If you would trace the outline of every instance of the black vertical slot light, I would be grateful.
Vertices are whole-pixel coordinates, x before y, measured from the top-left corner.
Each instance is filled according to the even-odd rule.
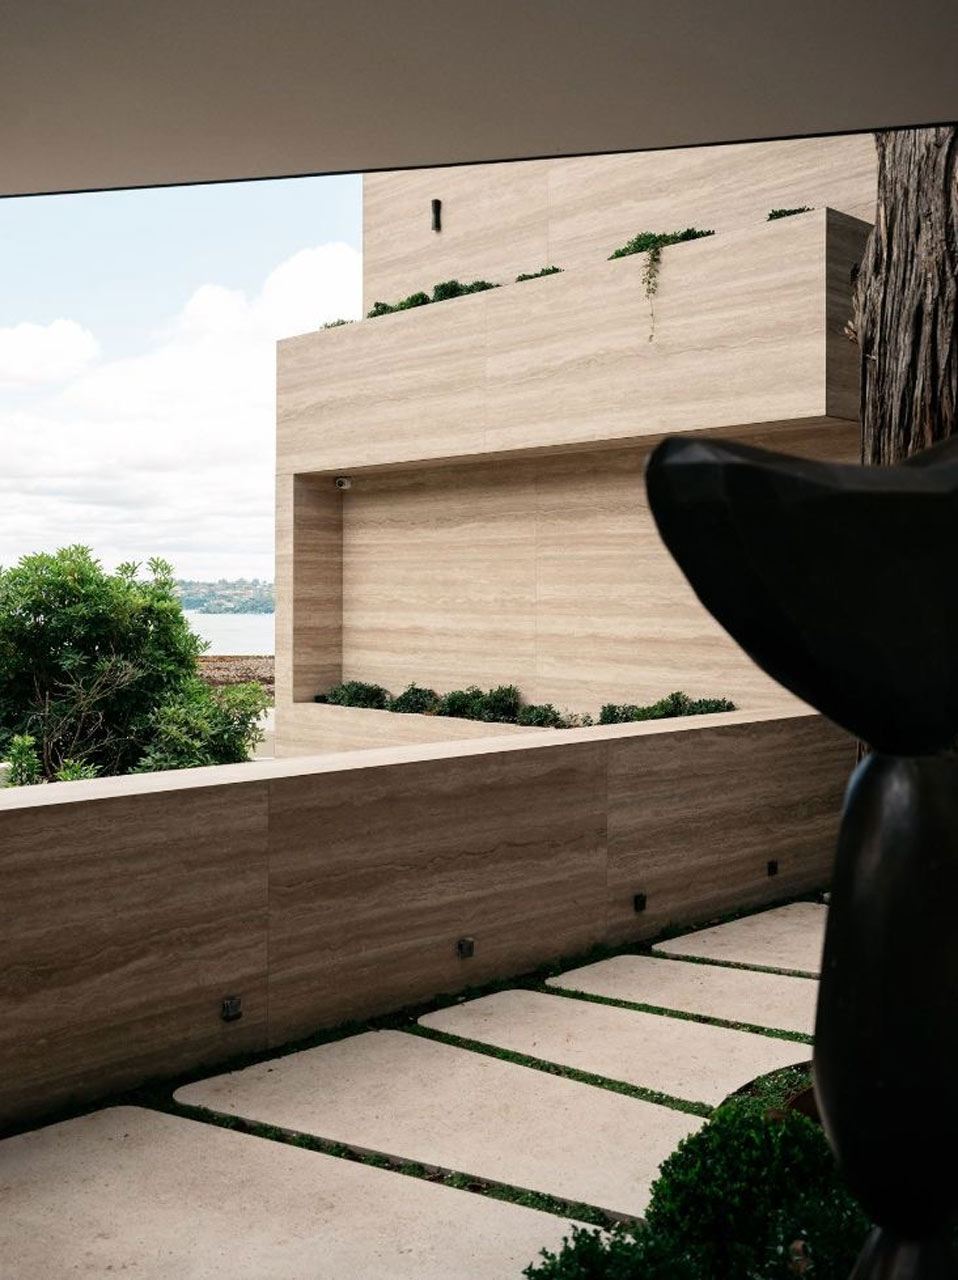
[[[441,209],[442,203],[441,199],[433,198],[431,202],[432,218],[432,230],[435,232],[441,232]]]

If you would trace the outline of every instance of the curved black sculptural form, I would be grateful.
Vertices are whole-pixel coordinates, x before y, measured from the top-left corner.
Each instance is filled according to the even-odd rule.
[[[958,438],[937,446],[894,468],[869,468],[813,462],[731,443],[683,438],[664,441],[649,458],[645,483],[662,538],[705,606],[765,671],[874,749],[853,773],[844,804],[827,927],[815,1035],[815,1086],[825,1128],[847,1181],[876,1226],[855,1268],[852,1280],[956,1280],[958,1264],[951,1245],[952,1219],[958,1204],[958,987],[958,756],[951,754],[958,734],[958,593],[952,568],[958,537]]]

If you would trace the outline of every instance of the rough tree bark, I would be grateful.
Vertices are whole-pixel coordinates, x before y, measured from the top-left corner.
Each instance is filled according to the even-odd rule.
[[[862,463],[890,465],[958,432],[958,127],[945,126],[877,132],[878,184],[876,219],[858,275],[855,299],[855,325],[861,350]]]

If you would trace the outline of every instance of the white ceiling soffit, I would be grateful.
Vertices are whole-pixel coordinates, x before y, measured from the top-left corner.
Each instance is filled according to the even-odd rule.
[[[666,147],[948,121],[958,117],[954,0],[482,0],[3,0],[0,10],[0,194],[11,194],[431,165],[457,162]]]

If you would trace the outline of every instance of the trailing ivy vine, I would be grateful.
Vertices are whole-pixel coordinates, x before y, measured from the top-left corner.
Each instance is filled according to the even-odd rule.
[[[690,227],[684,230],[665,233],[640,232],[624,245],[614,251],[609,257],[609,261],[642,252],[648,255],[642,277],[645,295],[649,302],[650,318],[649,342],[654,339],[655,324],[654,297],[657,291],[662,249],[667,246],[710,236],[714,234],[714,230],[702,230]]]

